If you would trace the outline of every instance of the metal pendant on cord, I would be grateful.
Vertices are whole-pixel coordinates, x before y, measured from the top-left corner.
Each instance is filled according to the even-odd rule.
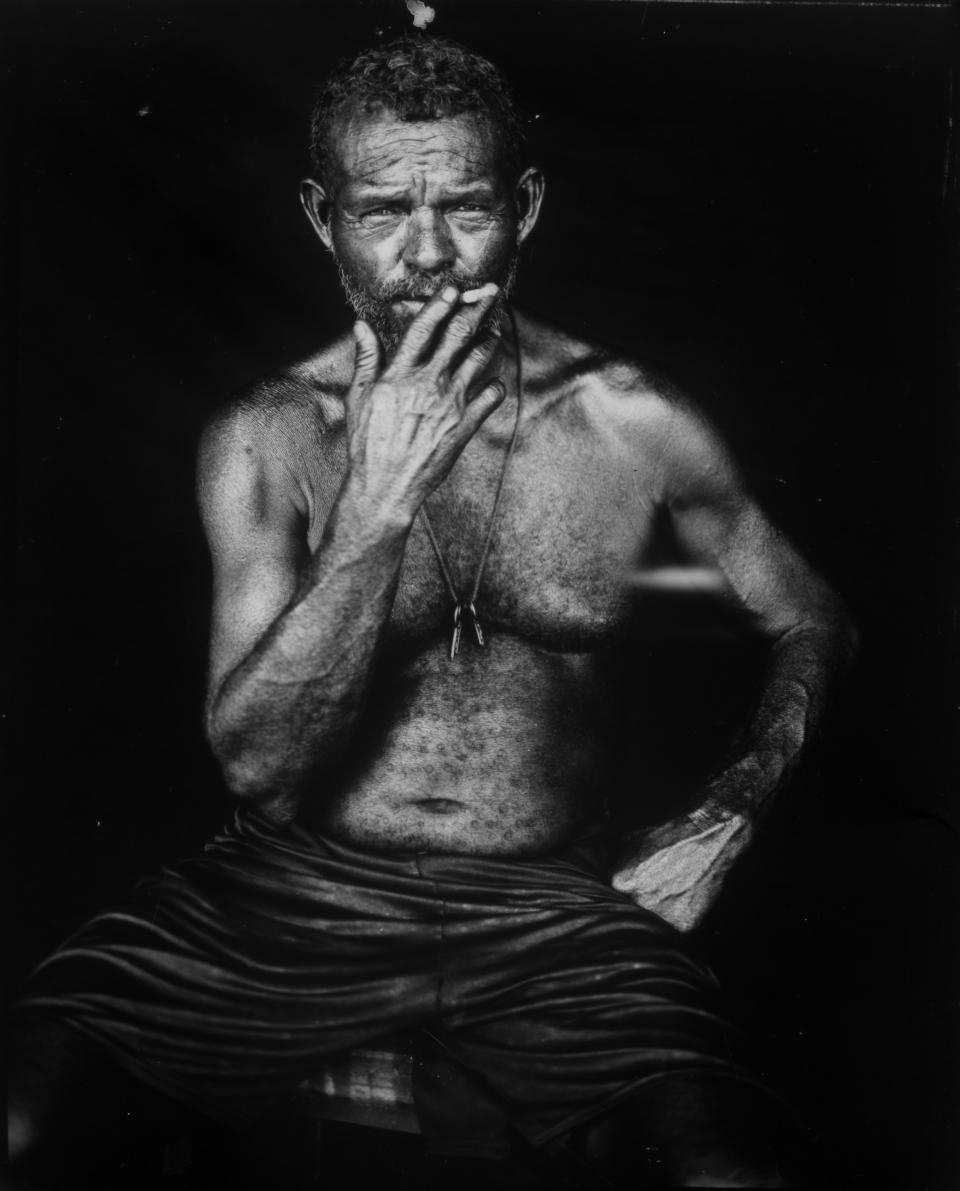
[[[509,463],[517,439],[520,420],[522,393],[522,373],[521,352],[516,320],[511,306],[505,302],[504,305],[510,321],[516,356],[517,410],[512,434],[506,451],[476,576],[469,597],[465,600],[458,594],[439,546],[424,503],[420,510],[424,526],[433,549],[442,575],[453,604],[453,626],[450,647],[450,660],[454,659],[459,652],[464,618],[470,619],[477,645],[482,648],[485,644],[485,636],[476,608],[476,601],[490,549],[496,519]]]

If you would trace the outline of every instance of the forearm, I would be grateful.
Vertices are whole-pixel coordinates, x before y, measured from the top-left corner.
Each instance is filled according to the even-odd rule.
[[[702,802],[688,813],[647,831],[639,831],[623,838],[612,878],[613,886],[684,931],[696,926],[716,899],[728,871],[752,839],[757,816],[779,786],[783,784],[822,721],[829,688],[849,663],[853,649],[853,634],[840,612],[813,625],[801,624],[778,639],[772,647],[765,682],[753,716],[715,776],[705,785]]]
[[[373,660],[391,610],[411,522],[407,516],[383,515],[348,476],[328,520],[324,537],[305,570],[297,593],[248,656],[227,676],[211,699],[207,720],[208,733],[231,790],[239,796],[264,803],[295,804],[305,776],[335,759],[348,739],[361,707]]]
[[[701,823],[719,822],[738,814],[752,820],[787,780],[822,723],[831,688],[848,667],[854,651],[854,634],[844,613],[838,608],[819,620],[801,623],[786,632],[772,644],[760,693],[751,717],[706,787],[704,801],[694,814]]]
[[[829,691],[852,657],[855,637],[840,599],[773,527],[747,492],[733,462],[711,427],[693,407],[679,400],[672,402],[663,440],[659,474],[663,506],[668,512],[678,552],[688,564],[713,568],[721,590],[733,597],[769,643],[766,666],[752,714],[719,768],[702,786],[697,806],[667,822],[625,838],[613,885],[683,929],[694,927],[716,897],[727,871],[752,838],[758,816],[792,772],[823,721]]]

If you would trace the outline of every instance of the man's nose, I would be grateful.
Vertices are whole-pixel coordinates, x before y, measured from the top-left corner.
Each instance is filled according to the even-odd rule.
[[[452,266],[456,259],[456,251],[443,215],[428,209],[422,209],[414,212],[408,223],[407,235],[403,256],[403,262],[412,269],[422,272],[436,272]]]

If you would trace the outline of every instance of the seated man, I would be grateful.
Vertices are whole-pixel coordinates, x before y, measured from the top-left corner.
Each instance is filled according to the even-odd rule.
[[[504,82],[491,64],[452,43],[422,38],[371,49],[334,73],[318,100],[311,129],[316,175],[301,188],[306,215],[336,263],[359,322],[308,359],[262,383],[212,421],[201,448],[198,493],[214,561],[214,602],[207,731],[240,810],[205,853],[142,884],[127,906],[92,920],[33,975],[21,1007],[26,1035],[10,1137],[27,1162],[51,1135],[70,1072],[57,1054],[102,1051],[148,1086],[225,1121],[262,1122],[292,1113],[296,1087],[330,1055],[396,1030],[425,1031],[484,1106],[454,1122],[428,1063],[417,1091],[425,1135],[464,1153],[502,1152],[502,1123],[549,1158],[593,1172],[606,1185],[640,1185],[643,1153],[673,1186],[787,1186],[785,1112],[741,1066],[710,975],[688,952],[681,933],[697,924],[819,719],[829,678],[850,652],[850,633],[836,599],[764,518],[715,433],[687,397],[643,368],[511,308],[518,250],[538,222],[544,178],[525,163],[521,125]],[[638,575],[666,528],[680,561],[740,603],[769,644],[753,717],[693,810],[648,832],[611,836],[605,810],[611,750],[645,681],[631,648]]]

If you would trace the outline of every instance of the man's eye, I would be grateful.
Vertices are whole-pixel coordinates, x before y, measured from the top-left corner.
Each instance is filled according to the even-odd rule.
[[[478,203],[459,203],[453,209],[455,213],[480,214],[484,214],[488,209],[485,205]]]
[[[401,217],[403,213],[400,207],[394,206],[380,206],[363,212],[363,218],[397,218]]]

